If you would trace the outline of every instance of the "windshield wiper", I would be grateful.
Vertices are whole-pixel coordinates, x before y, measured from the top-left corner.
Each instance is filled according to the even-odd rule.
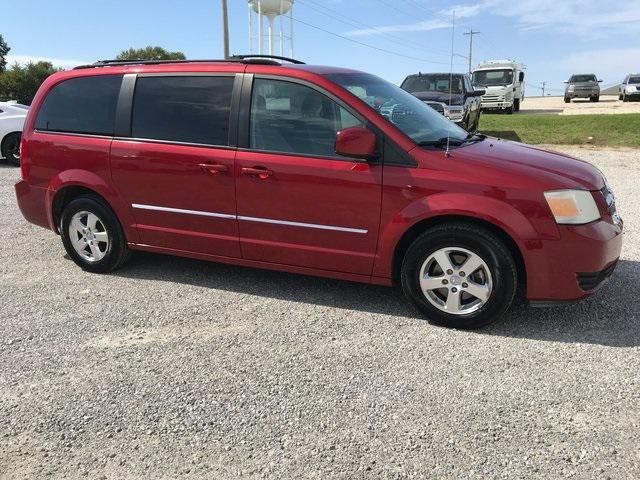
[[[422,141],[417,144],[420,146],[430,146],[443,147],[447,145],[447,144],[451,145],[458,146],[463,144],[465,140],[461,140],[456,138],[445,137],[441,137],[440,139],[434,140]]]

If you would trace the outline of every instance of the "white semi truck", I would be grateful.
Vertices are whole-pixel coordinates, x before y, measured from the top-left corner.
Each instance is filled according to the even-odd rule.
[[[485,90],[486,92],[481,98],[481,106],[482,110],[502,110],[509,114],[519,110],[524,99],[525,91],[524,77],[525,78],[524,66],[512,60],[493,60],[482,63],[475,68],[472,73],[472,82],[474,86]]]

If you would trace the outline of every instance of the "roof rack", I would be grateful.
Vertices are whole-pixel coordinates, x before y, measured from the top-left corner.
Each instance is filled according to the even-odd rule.
[[[234,55],[226,59],[221,59],[169,60],[145,60],[141,59],[133,60],[119,60],[115,59],[107,60],[100,60],[92,64],[82,65],[73,68],[75,69],[83,69],[113,66],[144,65],[169,64],[200,63],[223,63],[234,62],[250,64],[281,65],[277,60],[286,61],[293,64],[304,64],[304,62],[294,59],[285,57],[268,55]]]

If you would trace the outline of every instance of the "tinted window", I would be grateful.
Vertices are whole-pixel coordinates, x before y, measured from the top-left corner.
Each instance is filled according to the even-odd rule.
[[[425,75],[415,76],[407,78],[401,87],[408,92],[412,93],[419,92],[430,92],[449,93],[450,89],[450,80],[452,77],[451,88],[451,93],[455,94],[459,94],[463,93],[463,77],[456,75],[452,76],[449,74],[427,74]]]
[[[596,78],[595,75],[573,75],[568,82],[573,83],[594,82],[596,82]]]
[[[133,108],[132,137],[140,138],[223,146],[228,146],[229,118],[234,77],[196,76],[173,76],[167,77],[152,76],[138,78],[136,83]]]
[[[296,153],[303,155],[334,156],[336,135],[341,129],[363,124],[356,117],[323,94],[307,86],[278,80],[256,79],[254,83],[251,111],[250,134],[250,147],[259,150]]]
[[[103,76],[81,77],[67,80],[53,87],[45,99],[37,117],[35,126],[37,130],[106,135],[113,135],[116,106],[122,79],[122,75],[101,75]]]

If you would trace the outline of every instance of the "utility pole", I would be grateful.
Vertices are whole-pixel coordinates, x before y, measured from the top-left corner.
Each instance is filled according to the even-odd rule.
[[[223,35],[224,49],[224,58],[226,59],[230,57],[229,44],[229,36],[228,19],[228,15],[227,0],[221,0],[222,6]]]
[[[472,62],[473,42],[473,36],[482,33],[478,31],[474,31],[471,28],[470,32],[465,33],[463,34],[470,37],[469,52],[469,73],[471,73],[472,69]]]
[[[545,93],[546,81],[543,81],[542,84],[542,95],[543,99],[545,97]]]

